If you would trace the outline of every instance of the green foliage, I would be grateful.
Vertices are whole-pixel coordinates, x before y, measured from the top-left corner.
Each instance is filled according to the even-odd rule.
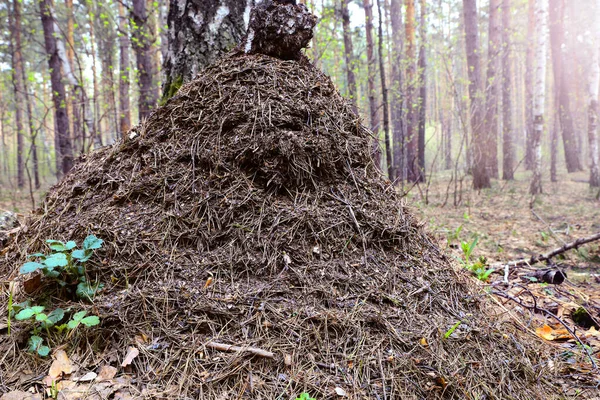
[[[460,233],[462,232],[463,226],[461,223],[455,230],[448,233],[447,238],[448,247],[450,247],[455,240],[458,241],[460,240]]]
[[[309,393],[305,392],[304,391],[301,395],[294,400],[316,400],[316,399],[310,396]]]
[[[35,272],[39,270],[47,277],[54,279],[63,287],[77,283],[75,293],[78,298],[90,300],[105,286],[101,283],[89,282],[86,276],[86,272],[85,263],[90,260],[96,250],[101,248],[103,244],[102,240],[93,235],[91,235],[85,238],[81,248],[77,248],[77,243],[73,241],[64,242],[56,240],[47,240],[46,242],[49,248],[52,252],[48,254],[38,253],[28,256],[37,259],[37,261],[31,261],[24,264],[20,269],[20,274],[26,274]]]
[[[473,273],[479,280],[483,281],[487,281],[489,277],[494,271],[493,269],[487,269],[487,259],[483,256],[478,258],[476,262],[471,262],[472,258],[473,252],[478,242],[478,237],[477,237],[470,242],[461,241],[461,248],[463,252],[463,258],[464,259],[460,260],[464,267]]]

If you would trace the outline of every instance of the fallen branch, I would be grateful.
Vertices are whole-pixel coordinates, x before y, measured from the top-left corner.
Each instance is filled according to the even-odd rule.
[[[274,359],[274,353],[259,348],[253,347],[243,347],[214,342],[210,342],[206,344],[206,347],[221,351],[230,352],[248,352],[255,355],[267,358]]]
[[[504,268],[505,266],[514,267],[528,265],[532,265],[538,262],[544,261],[548,261],[553,258],[572,249],[575,249],[585,244],[600,240],[600,231],[594,235],[578,239],[570,243],[568,243],[559,248],[553,250],[545,254],[542,254],[528,258],[507,262],[509,263],[496,263],[490,266],[495,269]]]

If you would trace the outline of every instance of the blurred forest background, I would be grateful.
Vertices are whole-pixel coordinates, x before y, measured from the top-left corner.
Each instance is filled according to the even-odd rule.
[[[308,0],[304,3],[321,18],[308,57],[335,82],[341,93],[350,100],[379,139],[374,141],[373,152],[388,178],[407,191],[435,180],[445,182],[445,202],[461,204],[460,189],[491,187],[496,179],[509,181],[521,173],[531,195],[542,192],[547,181],[557,181],[560,174],[575,173],[592,187],[600,186],[598,174],[597,102],[600,83],[600,0]],[[42,192],[58,180],[80,155],[127,137],[129,130],[177,90],[182,81],[166,83],[163,67],[168,56],[168,0],[5,0],[0,3],[0,201],[25,197],[30,204],[38,201]],[[222,24],[232,15],[217,16],[211,23]],[[246,23],[252,0],[243,6]],[[220,1],[202,1],[210,7],[217,7]]]

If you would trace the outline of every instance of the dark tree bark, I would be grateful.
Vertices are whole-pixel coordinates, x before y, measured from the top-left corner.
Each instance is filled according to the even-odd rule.
[[[535,158],[533,142],[534,129],[533,108],[533,101],[534,83],[533,78],[534,60],[535,12],[535,0],[528,0],[528,19],[527,42],[525,76],[525,121],[526,143],[525,165],[527,170],[533,170],[535,163]]]
[[[375,48],[373,30],[373,17],[371,0],[363,0],[363,6],[365,13],[365,29],[366,35],[368,80],[367,85],[367,92],[369,103],[370,127],[376,137],[373,146],[373,151],[374,159],[378,168],[380,167],[381,163],[380,147],[378,137],[379,123],[375,84],[376,76],[376,69]]]
[[[402,71],[401,67],[403,60],[402,53],[403,39],[403,31],[401,10],[402,8],[402,0],[391,0],[390,8],[391,14],[392,36],[392,69],[391,73],[392,79],[391,85],[392,89],[391,116],[393,132],[393,153],[394,177],[397,183],[401,183],[404,178],[405,163],[403,152],[405,147],[404,138],[404,127],[403,86]]]
[[[243,17],[246,6],[246,1],[234,0],[170,0],[170,6],[167,19],[169,28],[168,35],[168,51],[163,67],[165,75],[165,82],[163,86],[163,101],[173,96],[182,84],[193,79],[198,72],[215,61],[223,54],[238,44],[244,33],[244,21]]]
[[[119,40],[119,129],[120,137],[123,137],[129,130],[131,126],[130,95],[130,45],[129,34],[127,24],[127,19],[125,13],[124,7],[120,1],[118,5],[119,15],[119,29],[120,33]]]
[[[490,0],[489,5],[489,21],[487,73],[487,79],[485,83],[486,104],[485,127],[488,138],[488,149],[486,157],[487,158],[490,177],[498,178],[498,156],[497,151],[498,145],[497,141],[498,135],[498,74],[502,36],[501,24],[500,7],[502,0]]]
[[[155,84],[155,77],[157,73],[155,70],[151,50],[154,40],[148,21],[147,7],[146,0],[133,0],[130,19],[131,26],[132,44],[135,53],[138,72],[139,100],[138,103],[140,121],[144,119],[150,115],[152,109],[156,107],[158,100],[158,85]]]
[[[23,106],[26,102],[24,94],[25,94],[24,82],[22,73],[23,69],[21,31],[20,4],[18,0],[12,0],[13,6],[12,13],[9,13],[9,24],[11,32],[11,38],[10,47],[12,59],[12,67],[13,77],[12,81],[15,100],[15,120],[16,126],[17,148],[16,161],[17,159],[17,186],[22,189],[25,184],[25,169],[24,140],[25,130],[24,125]],[[10,4],[7,5],[10,10]]]
[[[502,102],[503,120],[503,180],[514,180],[514,155],[513,136],[514,138],[512,119],[512,83],[511,56],[511,0],[503,0],[502,9],[502,23],[503,27],[502,36],[503,47],[502,62],[502,74],[503,78],[502,82],[503,92]]]
[[[379,39],[378,44],[380,79],[382,94],[383,124],[385,139],[386,160],[388,173],[388,178],[391,182],[395,179],[394,174],[394,169],[392,155],[392,150],[390,136],[389,117],[389,113],[388,109],[389,105],[388,98],[388,89],[386,83],[386,76],[384,64],[383,47],[383,43],[384,39],[383,34],[383,16],[381,4],[381,0],[377,0],[377,4],[379,20],[378,27],[378,33]]]
[[[488,163],[486,161],[488,155],[486,151],[488,140],[484,124],[484,118],[482,92],[479,38],[478,32],[476,0],[463,0],[463,5],[465,32],[466,36],[465,38],[469,81],[469,95],[471,102],[471,115],[470,122],[473,136],[472,141],[472,157],[473,185],[476,190],[491,187],[490,177],[487,170]]]
[[[570,94],[568,88],[568,81],[569,77],[566,73],[563,60],[562,47],[564,43],[564,0],[550,0],[550,33],[554,76],[558,102],[556,105],[562,134],[566,165],[569,173],[583,170],[580,160],[574,124],[570,107]]]
[[[354,70],[354,54],[352,37],[350,27],[350,16],[348,8],[348,4],[349,0],[341,0],[341,14],[343,31],[345,63],[347,80],[348,94],[353,106],[354,111],[358,113],[357,104],[357,91],[356,80]]]
[[[57,159],[60,160],[60,169],[56,174],[66,174],[73,167],[73,155],[71,143],[69,124],[69,120],[66,107],[66,97],[65,86],[62,80],[62,67],[59,55],[56,35],[60,34],[54,30],[55,24],[51,6],[51,0],[40,0],[40,14],[44,33],[45,47],[48,58],[48,62],[51,78],[52,95],[55,111],[56,140],[55,142],[56,146],[55,150]]]
[[[418,107],[418,164],[417,179],[420,183],[425,181],[425,173],[426,169],[425,162],[425,143],[427,96],[427,90],[426,69],[427,65],[426,56],[426,0],[420,0],[420,43],[418,61],[419,88]]]
[[[419,180],[418,165],[418,105],[417,90],[416,55],[415,12],[415,0],[406,0],[405,30],[406,50],[406,92],[405,90],[407,112],[406,121],[406,135],[405,137],[407,180],[411,182],[416,182]]]
[[[112,25],[109,19],[110,11],[105,4],[97,4],[96,13],[100,17],[97,19],[98,47],[102,71],[100,83],[103,102],[103,108],[100,117],[105,127],[110,133],[110,141],[113,142],[117,140],[118,124],[118,115],[115,94],[115,81],[114,77],[115,67],[115,55],[117,36],[117,32]]]

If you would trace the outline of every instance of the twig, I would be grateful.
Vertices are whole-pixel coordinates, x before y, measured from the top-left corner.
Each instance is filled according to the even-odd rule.
[[[496,263],[490,266],[491,268],[498,269],[503,268],[507,265],[516,267],[517,266],[532,265],[538,262],[543,261],[548,261],[554,257],[558,255],[588,243],[600,240],[600,231],[594,235],[578,239],[570,243],[568,243],[559,248],[553,250],[545,254],[534,256],[529,257],[531,258],[517,260],[506,263]]]
[[[543,308],[537,307],[537,304],[534,298],[534,305],[530,306],[524,303],[519,299],[506,293],[498,291],[493,291],[490,293],[499,296],[505,298],[514,302],[527,309],[535,311],[540,311],[553,318],[560,323],[579,344],[583,349],[588,357],[595,371],[598,367],[592,355],[588,349],[582,341],[568,325],[560,318],[556,315],[550,311]]]
[[[266,350],[254,347],[243,347],[214,342],[210,342],[206,344],[206,347],[221,351],[230,352],[248,352],[258,356],[273,359],[275,354]]]
[[[537,218],[543,223],[544,223],[549,230],[553,237],[563,243],[563,245],[566,245],[567,244],[562,238],[558,237],[550,225],[541,217],[536,213],[534,209],[531,209],[532,214]]]

